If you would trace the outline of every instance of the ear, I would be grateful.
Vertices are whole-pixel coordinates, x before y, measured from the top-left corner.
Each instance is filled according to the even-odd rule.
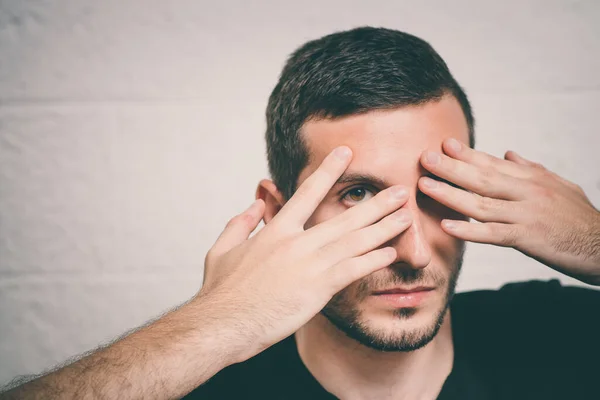
[[[267,179],[263,179],[258,184],[256,192],[256,199],[262,199],[265,203],[265,209],[263,217],[263,221],[265,225],[269,223],[274,216],[278,213],[285,203],[284,197],[283,195],[272,181]]]

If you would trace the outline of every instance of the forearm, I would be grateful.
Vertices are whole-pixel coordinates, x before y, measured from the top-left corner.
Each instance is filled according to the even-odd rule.
[[[236,361],[230,352],[233,347],[227,344],[229,333],[217,324],[218,319],[207,313],[208,308],[196,299],[106,348],[95,352],[70,365],[18,387],[0,396],[3,399],[56,399],[114,398],[125,399],[158,398],[176,398],[181,397],[210,378],[220,370]]]

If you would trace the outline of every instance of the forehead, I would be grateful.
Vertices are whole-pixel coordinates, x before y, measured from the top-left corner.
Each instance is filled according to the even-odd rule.
[[[444,96],[439,100],[413,106],[406,106],[390,110],[379,110],[357,115],[353,115],[333,120],[329,119],[311,120],[304,124],[301,133],[309,151],[310,161],[299,177],[299,183],[308,177],[334,148],[341,145],[349,146],[354,153],[348,171],[366,172],[376,175],[385,180],[399,172],[406,174],[412,172],[419,174],[419,156],[425,150],[441,151],[441,144],[444,139],[452,137],[468,144],[468,125],[458,101],[452,96]]]

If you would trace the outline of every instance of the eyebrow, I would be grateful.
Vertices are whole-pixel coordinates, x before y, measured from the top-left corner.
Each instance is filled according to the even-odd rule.
[[[387,182],[379,177],[378,176],[366,173],[356,173],[351,172],[347,173],[343,173],[340,177],[335,183],[332,188],[340,185],[347,184],[354,184],[359,183],[368,184],[382,188],[385,188],[391,185]],[[435,175],[431,173],[426,173],[428,174],[422,175],[443,182],[452,186],[456,188],[463,189],[463,188],[454,183]]]
[[[389,185],[384,180],[377,176],[371,174],[365,173],[355,173],[349,172],[341,175],[334,185],[335,186],[344,184],[355,183],[368,183],[375,186],[383,187],[387,187]]]

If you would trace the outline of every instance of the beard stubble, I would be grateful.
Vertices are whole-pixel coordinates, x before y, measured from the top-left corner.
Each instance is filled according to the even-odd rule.
[[[352,339],[368,347],[379,351],[392,352],[408,352],[416,350],[425,346],[436,336],[443,322],[454,294],[464,255],[464,246],[460,246],[457,257],[451,264],[450,274],[446,277],[439,272],[427,269],[414,269],[407,266],[393,266],[388,267],[391,273],[386,276],[376,275],[365,277],[353,288],[349,287],[337,293],[321,312],[335,327]],[[445,293],[442,305],[426,325],[410,330],[387,332],[376,331],[366,323],[359,308],[359,304],[373,292],[379,290],[384,290],[397,285],[426,286],[433,286],[437,289],[445,288]],[[408,320],[418,312],[418,308],[401,308],[393,310],[393,318],[400,320]]]

